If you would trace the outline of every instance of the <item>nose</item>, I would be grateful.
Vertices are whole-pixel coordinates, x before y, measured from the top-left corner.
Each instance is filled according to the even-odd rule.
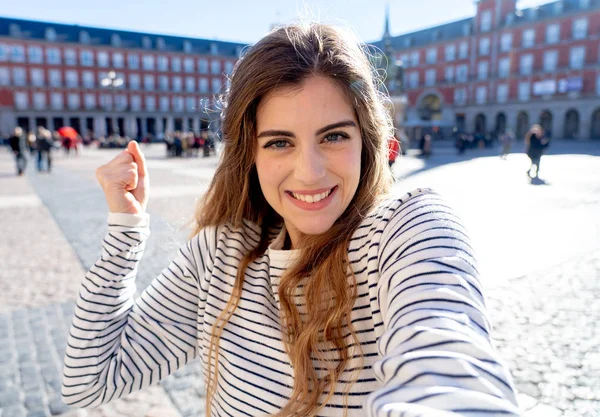
[[[304,149],[299,149],[297,155],[295,162],[296,166],[294,168],[294,178],[299,181],[307,185],[317,184],[326,175],[325,158],[316,147],[301,147]]]

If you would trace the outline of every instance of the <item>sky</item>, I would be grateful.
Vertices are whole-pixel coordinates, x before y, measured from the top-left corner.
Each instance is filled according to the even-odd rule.
[[[145,32],[250,43],[254,43],[270,30],[271,25],[290,23],[301,17],[315,18],[320,21],[351,27],[361,41],[370,42],[380,40],[383,33],[386,3],[390,5],[390,28],[393,36],[471,16],[475,14],[475,0],[265,0],[247,1],[239,0],[80,0],[31,0],[19,1],[1,0],[0,16]],[[518,8],[524,8],[546,3],[552,0],[518,0]]]

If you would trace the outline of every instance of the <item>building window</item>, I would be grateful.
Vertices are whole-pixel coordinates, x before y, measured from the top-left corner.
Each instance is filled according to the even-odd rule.
[[[420,63],[420,55],[419,51],[415,51],[411,53],[411,66],[414,67],[419,65]]]
[[[131,69],[135,70],[139,69],[139,56],[134,54],[129,54],[128,57],[128,68]]]
[[[109,67],[109,57],[108,52],[104,51],[101,51],[97,52],[97,60],[98,66],[102,68],[106,68]]]
[[[465,105],[466,103],[466,89],[464,88],[456,88],[454,92],[454,103],[457,105]]]
[[[415,71],[410,73],[409,74],[409,88],[418,88],[419,84],[419,72]]]
[[[203,74],[207,74],[208,72],[208,62],[206,59],[202,58],[200,59],[198,59],[198,72]]]
[[[193,97],[187,97],[186,100],[186,110],[189,112],[194,112],[196,109],[197,111],[196,103],[196,99]]]
[[[450,44],[452,45],[447,45],[445,49],[445,60],[449,62],[451,62],[455,60],[456,58],[456,45],[454,44]]]
[[[220,61],[216,60],[212,60],[214,61],[211,61],[211,73],[215,75],[220,75],[221,71],[221,65]]]
[[[533,70],[533,55],[531,54],[525,54],[527,55],[522,55],[520,59],[520,74],[525,76],[526,75],[531,75]]]
[[[54,42],[56,39],[56,32],[54,28],[46,28],[45,33],[45,38],[47,41]]]
[[[171,70],[174,72],[181,72],[181,58],[177,57],[172,57],[171,60]]]
[[[120,47],[121,45],[121,40],[119,35],[117,34],[112,34],[111,37],[111,45],[114,47]]]
[[[96,108],[96,95],[92,93],[89,93],[84,95],[84,105],[87,110],[92,110]]]
[[[155,79],[154,75],[149,74],[145,74],[147,75],[144,75],[144,89],[148,91],[153,91],[155,87]]]
[[[570,49],[570,67],[573,69],[582,69],[584,65],[585,61],[585,53],[586,49],[585,46],[577,46],[579,47],[574,47]]]
[[[403,54],[399,56],[401,57],[399,58],[405,68],[411,67],[410,66],[409,55],[407,54]]]
[[[130,99],[131,105],[131,109],[134,111],[140,111],[141,109],[141,97],[138,95],[132,95]]]
[[[184,58],[184,71],[188,73],[190,73],[194,72],[194,60],[190,58],[186,58],[185,60]]]
[[[16,108],[20,110],[24,110],[28,108],[29,106],[28,101],[28,94],[25,92],[16,92],[14,95]]]
[[[64,105],[63,99],[63,95],[64,94],[55,92],[51,94],[51,106],[53,110],[62,110]]]
[[[154,71],[155,67],[155,61],[154,56],[150,55],[144,55],[142,59],[142,65],[144,70],[150,71]]]
[[[590,4],[590,0],[579,0],[580,7],[583,9],[585,9],[589,8]]]
[[[79,94],[75,93],[70,93],[68,96],[68,105],[69,109],[74,110],[76,110],[80,108],[80,98]]]
[[[140,75],[138,74],[129,74],[129,88],[133,90],[139,90],[140,88]]]
[[[519,100],[522,101],[529,101],[530,97],[530,93],[531,89],[530,84],[529,82],[520,82],[518,88],[518,92]]]
[[[169,97],[165,96],[161,96],[159,100],[160,102],[160,109],[162,112],[166,112],[170,111],[170,102]]]
[[[114,106],[115,110],[119,111],[123,111],[127,109],[127,96],[123,94],[119,94],[114,97]]]
[[[157,70],[163,72],[168,71],[168,58],[165,56],[158,56],[157,59]]]
[[[80,61],[82,66],[90,67],[94,65],[94,61],[93,54],[91,51],[87,50],[82,50],[80,53]]]
[[[185,82],[187,92],[195,92],[195,78],[191,77],[186,77],[186,84]]]
[[[487,87],[483,86],[479,86],[476,90],[476,104],[485,104],[487,101]]]
[[[512,33],[503,33],[501,37],[500,51],[503,52],[508,52],[512,49],[513,37]]]
[[[425,82],[426,86],[434,86],[436,82],[436,70],[434,69],[430,69],[426,71],[425,76]]]
[[[23,46],[19,45],[13,45],[11,51],[11,58],[12,62],[25,62],[25,51]]]
[[[152,112],[156,110],[156,98],[153,96],[146,96],[145,99],[145,106],[147,111],[152,111]]]
[[[25,86],[26,84],[26,73],[25,68],[21,67],[13,67],[12,70],[12,75],[13,83],[17,86]]]
[[[522,47],[525,48],[529,48],[534,46],[535,44],[535,29],[528,29],[524,31],[523,30]]]
[[[28,49],[28,60],[30,63],[34,63],[39,64],[43,63],[43,57],[42,48],[38,46],[29,46]]]
[[[91,41],[89,33],[86,31],[80,31],[79,34],[79,42],[83,44],[90,44],[90,40]]]
[[[490,51],[490,39],[486,37],[485,38],[481,38],[479,42],[479,54],[484,56],[489,55]]]
[[[44,86],[44,73],[43,69],[37,68],[32,68],[31,70],[30,68],[30,73],[32,86],[36,87],[40,87]]]
[[[182,78],[177,76],[172,78],[172,90],[176,92],[178,92],[182,91]]]
[[[48,73],[49,77],[49,85],[52,87],[61,87],[62,83],[62,74],[60,70],[55,69],[51,69]]]
[[[61,63],[60,49],[56,48],[47,48],[46,51],[46,62],[51,65],[57,65]]]
[[[0,67],[0,86],[8,86],[10,83],[10,73],[8,68],[6,67]]]
[[[199,87],[200,93],[206,94],[207,92],[208,94],[208,86],[209,86],[207,78],[200,78],[199,81]]]
[[[210,54],[213,55],[217,55],[218,53],[218,45],[214,42],[210,44]]]
[[[431,48],[427,50],[426,55],[426,63],[429,64],[435,64],[437,60],[437,49],[435,48]]]
[[[486,11],[482,12],[481,17],[480,28],[482,32],[488,32],[491,30],[492,22],[492,12],[488,10],[489,11]]]
[[[572,32],[573,39],[580,40],[580,39],[584,39],[587,37],[588,29],[588,19],[585,17],[573,21],[573,29],[572,27],[573,34]]]
[[[174,98],[173,96],[173,107],[175,112],[182,112],[184,108],[184,104],[183,97],[179,96],[175,96]]]
[[[564,1],[562,0],[560,0],[554,3],[554,13],[555,15],[559,15],[563,13],[564,9]]]
[[[507,84],[498,84],[497,89],[497,96],[496,98],[498,103],[503,103],[507,102],[509,89]]]
[[[464,41],[462,41],[459,45],[459,59],[464,59],[468,58],[468,42]]]
[[[116,52],[117,53],[113,53],[112,58],[113,66],[116,68],[123,68],[124,66],[124,57],[122,53]]]
[[[544,53],[544,71],[547,72],[552,72],[556,71],[557,67],[558,59],[558,51],[556,50],[549,50]]]
[[[66,70],[65,76],[66,74],[66,86],[70,88],[77,88],[78,86],[78,75],[77,71],[71,70],[67,71]]]
[[[499,59],[498,68],[498,76],[501,78],[505,78],[509,77],[510,73],[510,58],[506,57]]]
[[[471,24],[469,23],[465,23],[463,26],[463,36],[467,36],[471,34]]]
[[[231,75],[233,72],[234,65],[233,62],[229,61],[226,61],[225,64],[225,74],[227,75]]]
[[[94,73],[90,71],[84,71],[82,74],[82,83],[85,89],[86,88],[94,88],[95,84],[94,75]],[[103,74],[99,74],[101,79],[102,77],[103,79]]]
[[[215,94],[219,93],[221,89],[222,86],[221,81],[219,78],[213,78],[211,84],[212,82],[212,92]]]
[[[151,39],[147,36],[143,36],[142,39],[142,48],[145,49],[150,49],[152,48],[152,44]]]
[[[5,44],[0,43],[0,62],[5,61],[7,61],[9,57],[9,47]]]
[[[558,24],[552,24],[547,26],[546,31],[546,43],[549,44],[554,44],[559,42],[560,38],[560,25]]]
[[[160,37],[159,36],[156,40],[156,47],[158,50],[162,50],[166,49],[166,45],[164,39]]]
[[[452,66],[447,66],[445,70],[445,78],[446,82],[450,83],[453,82],[454,76],[454,67]]]
[[[159,83],[159,89],[162,91],[168,91],[169,87],[169,80],[168,76],[164,75],[162,75],[158,77]]]
[[[488,77],[489,64],[488,61],[480,61],[478,64],[478,80],[486,80]]]
[[[468,65],[465,64],[457,66],[456,71],[456,82],[459,83],[466,83],[468,78]]]

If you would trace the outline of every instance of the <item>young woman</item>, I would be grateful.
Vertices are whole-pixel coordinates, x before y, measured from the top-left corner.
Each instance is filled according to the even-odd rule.
[[[206,414],[212,416],[382,416],[519,415],[509,374],[491,343],[490,328],[470,242],[460,221],[435,193],[420,189],[398,198],[386,196],[391,183],[387,159],[387,140],[394,133],[367,57],[362,48],[330,25],[310,24],[278,28],[247,51],[237,64],[225,102],[222,124],[224,152],[210,188],[197,210],[195,235],[180,250],[172,263],[134,300],[136,270],[148,235],[149,218],[145,211],[149,193],[149,179],[143,154],[135,143],[97,172],[111,212],[100,258],[84,279],[73,321],[64,370],[63,400],[80,407],[95,406],[151,385],[199,355],[207,385]]]

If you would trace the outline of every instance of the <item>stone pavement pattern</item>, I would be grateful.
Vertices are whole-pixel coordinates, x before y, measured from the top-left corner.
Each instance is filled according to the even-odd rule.
[[[133,416],[138,417],[203,416],[204,385],[197,360],[149,389],[92,410],[67,410],[58,398],[64,350],[72,308],[81,277],[97,258],[101,240],[105,231],[106,207],[99,187],[95,184],[94,169],[112,157],[117,151],[89,151],[79,158],[57,158],[52,175],[29,173],[27,178],[12,177],[12,162],[7,154],[0,152],[0,265],[11,265],[0,270],[0,305],[0,417],[41,416]],[[539,268],[544,262],[534,262],[535,271],[515,276],[512,269],[492,264],[497,273],[489,282],[484,282],[498,346],[512,369],[523,407],[529,416],[600,416],[598,393],[600,389],[598,323],[599,257],[596,243],[585,241],[585,246],[572,248],[581,256],[550,259],[544,261],[552,267]],[[216,165],[215,159],[163,160],[162,147],[146,149],[152,186],[149,207],[152,232],[137,280],[139,292],[166,265],[188,233],[183,227],[191,217],[195,199],[207,185]],[[513,184],[518,199],[534,199],[529,204],[554,205],[553,200],[544,200],[544,190],[532,191],[530,186],[516,183],[524,178],[504,175],[507,165],[478,160],[453,166],[453,174],[463,182],[470,175],[469,170],[481,170],[491,177],[503,176],[504,180],[487,186],[505,191],[503,183]],[[399,182],[400,187],[422,186],[448,176],[442,169],[430,169]],[[576,180],[563,184],[556,179],[554,189],[590,189],[590,185]],[[578,194],[566,199],[574,205],[595,209],[597,200],[580,202]],[[590,222],[592,233],[597,222],[584,210],[577,213]],[[418,166],[420,161],[407,158],[405,167]],[[585,170],[590,168],[577,159],[576,164]],[[459,199],[469,199],[470,195],[458,193]],[[521,164],[516,156],[509,164]],[[508,222],[501,227],[517,229]]]

